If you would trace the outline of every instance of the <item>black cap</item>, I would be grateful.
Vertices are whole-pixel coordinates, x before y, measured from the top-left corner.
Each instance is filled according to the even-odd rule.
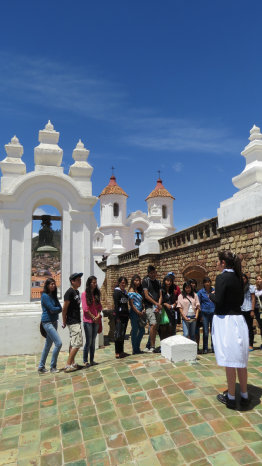
[[[83,273],[74,273],[72,274],[71,274],[69,278],[70,282],[74,280],[79,277],[81,278],[83,275]]]

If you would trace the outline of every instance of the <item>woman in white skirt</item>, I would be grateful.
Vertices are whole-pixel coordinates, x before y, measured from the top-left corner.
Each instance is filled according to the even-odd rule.
[[[225,367],[227,380],[228,389],[223,393],[218,395],[217,399],[231,409],[236,409],[235,391],[236,373],[237,372],[240,385],[241,394],[240,405],[247,406],[249,402],[247,390],[247,368],[249,349],[249,341],[247,325],[241,311],[241,307],[244,297],[244,289],[241,268],[240,258],[228,250],[219,252],[218,269],[221,273],[216,279],[215,292],[210,294],[210,298],[215,304],[215,310],[212,328],[212,339],[214,347],[217,364]]]

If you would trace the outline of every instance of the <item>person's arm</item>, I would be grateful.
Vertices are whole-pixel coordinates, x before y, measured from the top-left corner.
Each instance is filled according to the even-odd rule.
[[[81,296],[81,299],[83,312],[86,318],[90,318],[94,323],[95,317],[89,309],[87,303],[86,298],[86,294],[84,291]]]
[[[57,303],[59,304],[58,306],[54,305],[54,303],[50,296],[44,293],[42,296],[41,300],[42,306],[44,306],[50,313],[57,314],[61,312],[61,306],[59,302]]]
[[[71,301],[64,301],[64,303],[62,311],[62,321],[63,319],[62,327],[65,328],[66,326],[67,313],[70,302]]]
[[[149,294],[148,289],[144,288],[143,292],[144,290],[144,293],[145,299],[150,302],[156,306],[158,310],[160,309],[160,305],[158,301],[157,303]]]
[[[116,316],[117,319],[119,316],[120,299],[120,294],[119,290],[114,290],[113,296],[114,304],[114,309]]]
[[[196,319],[197,321],[200,310],[200,304],[199,300],[198,295],[199,294],[195,293],[194,298],[195,298],[196,306]]]
[[[94,306],[96,306],[97,314],[97,315],[94,320],[95,323],[99,323],[99,321],[101,317],[102,306],[100,302],[98,305],[98,303]]]
[[[255,301],[255,293],[251,293],[251,301],[252,307],[250,315],[252,317],[254,317]]]
[[[223,307],[226,288],[226,282],[224,278],[223,280],[223,274],[221,274],[216,278],[215,291],[216,292],[211,292],[209,295],[210,300],[220,308]]]
[[[190,321],[190,319],[183,315],[183,304],[182,299],[179,299],[178,297],[177,308],[177,309],[180,313],[182,320],[189,321]]]
[[[140,316],[144,315],[143,314],[143,312],[138,310],[135,305],[134,306],[133,299],[131,298],[129,298],[129,302],[131,307],[134,312]]]

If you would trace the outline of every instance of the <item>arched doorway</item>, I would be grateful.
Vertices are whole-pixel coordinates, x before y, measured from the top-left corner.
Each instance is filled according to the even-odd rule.
[[[196,280],[198,285],[197,286],[198,289],[202,288],[202,285],[204,277],[207,276],[207,272],[205,268],[201,266],[196,264],[194,264],[187,266],[183,271],[183,276],[185,281],[187,281],[190,279],[194,279]]]
[[[61,243],[62,218],[57,208],[49,205],[37,206],[33,213],[32,220],[32,245],[31,250],[32,256],[31,279],[31,301],[40,300],[46,278],[52,278],[56,281],[58,296],[58,298],[61,298],[61,273],[62,267],[61,260],[62,256]]]

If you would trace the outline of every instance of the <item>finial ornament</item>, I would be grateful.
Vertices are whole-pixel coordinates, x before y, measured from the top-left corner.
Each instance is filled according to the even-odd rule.
[[[48,122],[45,126],[45,130],[49,131],[53,131],[54,129],[54,127],[50,120],[48,120]]]
[[[112,176],[114,176],[114,172],[115,168],[113,165],[111,168],[112,172]]]
[[[19,140],[16,136],[15,134],[11,140],[11,144],[17,145],[18,143],[19,145]]]
[[[159,170],[157,171],[158,175],[159,180],[160,178],[161,171]]]
[[[84,145],[82,141],[81,140],[80,138],[76,146],[76,148],[81,149],[85,148],[84,147]]]
[[[250,131],[250,135],[249,139],[250,141],[262,139],[262,135],[260,131],[260,128],[255,125],[254,124]]]

